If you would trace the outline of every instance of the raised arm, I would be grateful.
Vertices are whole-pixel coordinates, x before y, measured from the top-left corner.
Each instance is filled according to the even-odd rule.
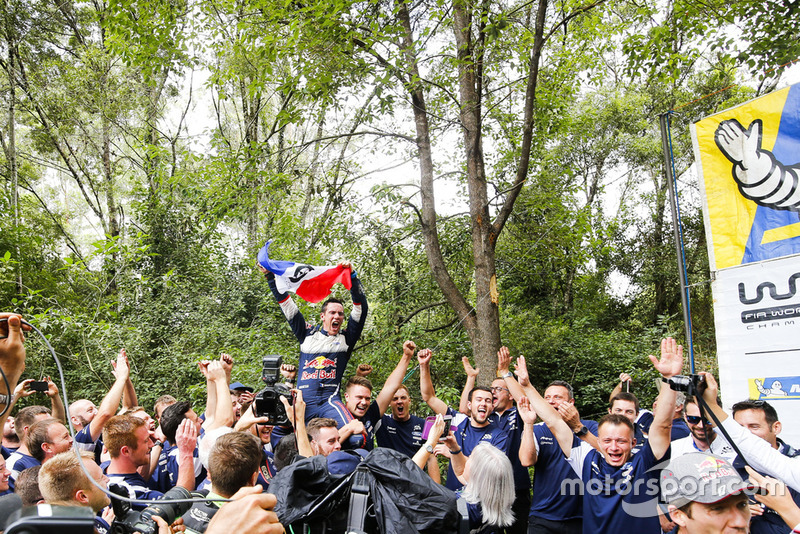
[[[573,432],[564,421],[559,414],[539,393],[531,384],[523,388],[530,402],[531,407],[545,423],[554,435],[566,457],[570,457],[573,441]],[[503,377],[510,391],[514,391],[516,380],[510,373],[505,373]],[[517,358],[517,367],[527,369],[524,357]]]
[[[433,352],[429,349],[423,349],[418,352],[417,356],[420,369],[420,389],[422,398],[435,413],[444,415],[447,411],[447,404],[436,396],[431,377],[430,364]]]
[[[524,424],[518,456],[522,466],[527,467],[534,465],[538,459],[538,455],[535,444],[534,424],[537,416],[534,411],[530,409],[530,400],[526,397],[522,397],[518,403],[518,412]]]
[[[659,393],[652,423],[648,435],[648,440],[655,459],[661,459],[668,450],[670,443],[670,436],[676,396],[676,392],[666,384],[662,384]],[[665,380],[680,374],[683,364],[683,347],[672,338],[664,338],[661,343],[661,356],[660,360],[651,354],[649,357],[655,368]]]
[[[92,420],[89,426],[92,440],[96,441],[102,433],[104,426],[109,419],[114,416],[119,406],[125,385],[129,376],[129,366],[125,350],[124,349],[118,354],[115,367],[116,374],[114,383],[109,391],[104,398],[99,407],[97,413]]]
[[[412,461],[422,470],[428,462],[429,457],[433,455],[433,449],[437,444],[444,430],[445,424],[442,414],[437,414],[435,421],[429,432],[427,440],[419,449],[412,458]]]
[[[529,384],[527,370],[524,366],[520,367],[518,359],[516,369],[519,380],[506,381],[509,391],[516,402],[519,403],[521,399],[525,397],[525,392],[521,383]],[[499,349],[497,355],[498,359],[497,372],[498,376],[505,378],[505,375],[510,374],[510,352],[508,348],[504,346]]]
[[[414,342],[409,340],[404,343],[403,348],[403,354],[395,368],[389,376],[383,386],[376,399],[379,409],[379,413],[383,414],[389,405],[396,391],[402,384],[410,362],[414,356],[414,352],[416,348]]]
[[[462,357],[462,362],[467,378],[460,398],[459,407],[459,412],[464,414],[469,415],[470,411],[468,407],[469,403],[469,394],[475,386],[477,377],[479,373],[479,368],[473,368],[469,361],[468,356]]]
[[[609,402],[611,402],[613,398],[622,391],[623,384],[627,382],[630,383],[632,378],[626,373],[621,373],[619,376],[619,382],[612,391],[609,397]]]
[[[138,406],[138,398],[129,373],[128,374],[128,378],[124,387],[121,401],[123,409],[131,409]],[[116,361],[112,361],[112,373],[116,380]]]
[[[230,394],[229,386],[224,369],[220,361],[211,361],[208,366],[208,388],[209,398],[211,398],[211,391],[215,392],[213,405],[209,403],[209,409],[213,410],[214,415],[211,424],[207,420],[203,426],[206,431],[225,426],[232,426],[234,421],[234,417]]]
[[[5,320],[0,321],[0,364],[8,381],[8,389],[6,389],[5,382],[0,379],[0,394],[11,396],[25,368],[26,351],[24,345],[24,330],[31,330],[29,326],[21,325],[22,317],[18,314],[2,312],[0,318]]]
[[[177,485],[191,491],[195,490],[195,474],[194,453],[197,443],[197,429],[194,423],[188,419],[184,419],[179,426],[176,432],[176,444],[178,448],[178,476]]]
[[[301,390],[293,389],[295,397],[293,405],[290,405],[285,396],[281,396],[280,399],[284,406],[290,421],[294,421],[295,425],[295,433],[298,450],[298,454],[305,457],[310,457],[314,455],[313,451],[311,447],[305,423],[305,417],[306,405],[303,399]]]
[[[59,393],[59,389],[49,376],[45,378],[48,385],[47,395],[50,399],[51,403],[51,409],[52,417],[57,419],[63,423],[66,423],[66,412],[63,401]]]
[[[205,429],[214,424],[217,391],[215,386],[211,379],[210,380],[208,367],[212,361],[209,360],[203,360],[198,362],[198,368],[206,380],[206,388],[207,392],[206,405],[204,412],[205,417],[204,419],[203,426]]]

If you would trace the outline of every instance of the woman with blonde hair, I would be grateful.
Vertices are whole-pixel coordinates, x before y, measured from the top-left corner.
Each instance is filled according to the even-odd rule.
[[[489,443],[480,443],[475,447],[467,460],[462,478],[466,485],[461,494],[468,504],[471,532],[487,534],[499,531],[513,523],[514,517],[511,508],[515,499],[514,481],[511,463],[506,454]]]
[[[514,478],[510,461],[505,453],[488,443],[480,443],[475,447],[463,466],[457,464],[453,467],[457,477],[465,486],[459,493],[467,502],[470,524],[470,534],[494,534],[503,531],[504,527],[510,526],[515,519],[511,508],[515,498]],[[437,415],[436,420],[430,431],[427,442],[418,451],[412,460],[422,469],[444,432],[445,424],[441,415]],[[441,439],[451,449],[458,446],[451,432]]]

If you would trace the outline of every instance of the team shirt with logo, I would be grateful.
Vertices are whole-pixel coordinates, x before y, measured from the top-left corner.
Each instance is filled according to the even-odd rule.
[[[455,437],[464,455],[469,456],[474,448],[480,443],[486,442],[507,453],[509,442],[508,432],[502,429],[495,418],[489,418],[489,425],[479,428],[472,426],[470,418],[448,407],[447,414],[452,416],[457,428],[454,432]],[[453,470],[452,461],[448,467],[447,478],[445,486],[454,491],[464,486],[457,478]]]
[[[360,282],[354,276],[351,291],[353,305],[347,327],[340,330],[339,335],[331,336],[320,326],[312,326],[307,324],[298,307],[287,293],[278,292],[274,279],[269,279],[270,288],[300,345],[297,386],[303,393],[303,398],[310,409],[325,403],[332,395],[338,395],[341,380],[354,347],[362,332],[367,312],[367,301],[361,290]]]
[[[533,489],[530,513],[531,517],[538,517],[551,521],[564,521],[582,518],[582,498],[578,493],[572,494],[562,491],[562,482],[567,481],[579,481],[580,478],[567,461],[556,439],[545,423],[534,424],[534,443],[537,453],[537,458],[533,480]],[[588,420],[580,420],[588,428],[592,434],[597,435],[597,422]],[[575,436],[573,442],[573,447],[579,446],[581,440]]]
[[[646,443],[639,453],[633,456],[621,467],[610,466],[599,451],[582,441],[579,446],[573,448],[567,461],[580,476],[583,483],[583,533],[588,534],[622,532],[638,533],[643,532],[660,532],[660,525],[656,513],[659,490],[659,479],[660,469],[654,468],[658,462],[669,460],[669,450],[659,461],[654,457],[650,444]]]
[[[390,448],[411,457],[414,455],[425,442],[422,438],[422,434],[426,420],[412,414],[406,421],[399,421],[395,419],[390,415],[383,415],[380,422],[376,430],[375,435],[378,447],[383,447]]]

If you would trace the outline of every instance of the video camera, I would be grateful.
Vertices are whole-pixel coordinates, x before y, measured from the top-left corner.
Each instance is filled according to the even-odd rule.
[[[703,375],[692,374],[690,375],[676,375],[668,379],[662,379],[669,384],[670,388],[676,391],[685,393],[687,397],[696,396],[701,396],[707,387],[707,384]]]
[[[192,498],[191,492],[177,485],[165,493],[158,502],[149,506],[140,512],[132,510],[129,502],[111,497],[111,500],[115,518],[111,525],[110,532],[114,534],[130,534],[137,532],[144,534],[154,534],[158,533],[158,527],[153,517],[158,516],[170,524],[178,517],[182,516],[191,506],[191,502],[174,502],[175,500]],[[123,487],[113,483],[109,485],[109,489],[113,494],[128,497],[130,493]]]
[[[262,380],[267,386],[255,396],[254,405],[254,409],[256,417],[267,417],[270,423],[276,425],[285,425],[290,422],[284,406],[279,397],[285,396],[292,406],[293,398],[291,390],[287,385],[278,382],[282,360],[281,355],[269,355],[263,357]]]

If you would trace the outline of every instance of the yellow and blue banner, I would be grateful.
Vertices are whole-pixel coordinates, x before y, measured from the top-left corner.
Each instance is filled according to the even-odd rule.
[[[721,394],[726,407],[747,398],[767,401],[774,406],[784,424],[783,436],[789,444],[800,442],[800,323],[800,84],[785,88],[701,120],[691,127],[703,204],[710,263]]]
[[[694,125],[694,137],[701,188],[705,191],[706,225],[712,271],[749,263],[800,253],[800,133],[800,85],[794,85],[701,120]]]

